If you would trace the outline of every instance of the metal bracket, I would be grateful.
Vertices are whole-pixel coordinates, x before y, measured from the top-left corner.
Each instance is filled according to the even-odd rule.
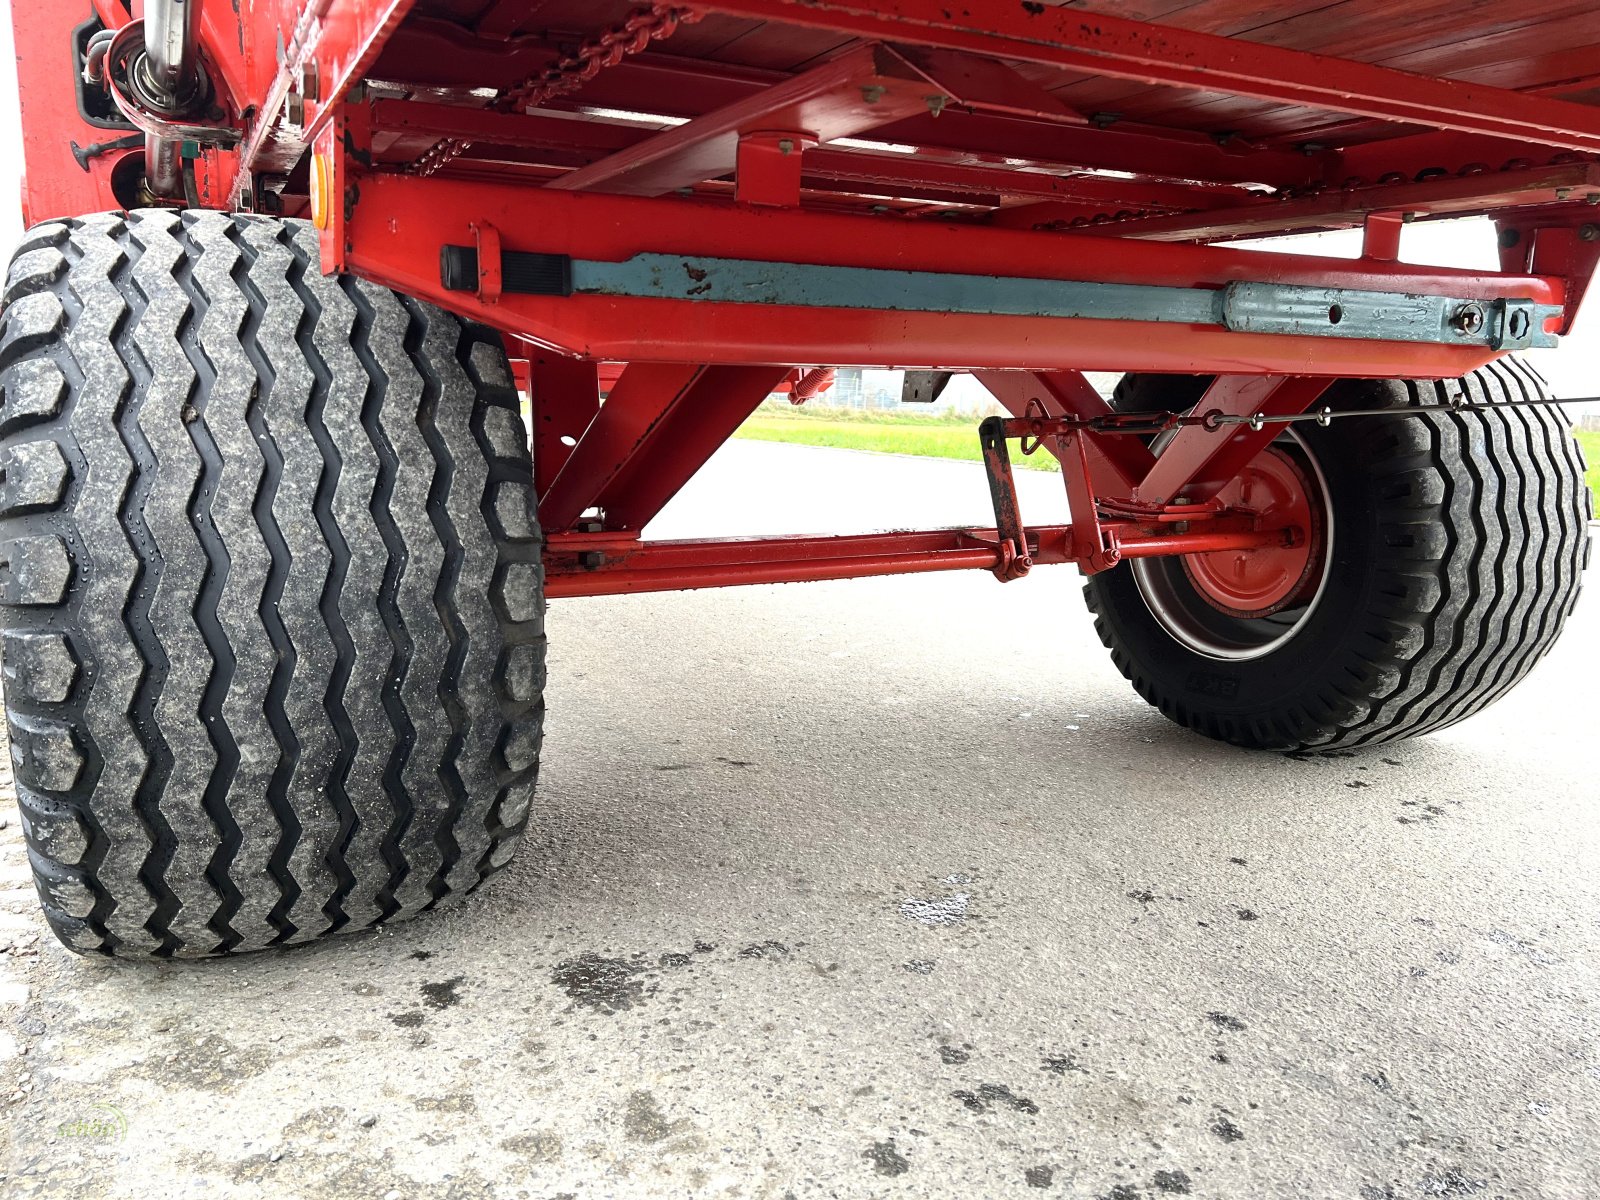
[[[1234,281],[1221,290],[1221,324],[1233,331],[1451,344],[1484,345],[1497,350],[1557,346],[1558,336],[1545,331],[1545,320],[1563,315],[1560,306],[1539,305],[1528,299],[1510,298],[1482,301],[1453,297]]]
[[[470,226],[477,240],[476,272],[477,276],[476,293],[487,304],[496,304],[502,295],[503,281],[501,241],[497,228],[487,223],[478,223]]]
[[[954,372],[906,370],[902,382],[901,403],[933,403],[938,399],[953,377]]]

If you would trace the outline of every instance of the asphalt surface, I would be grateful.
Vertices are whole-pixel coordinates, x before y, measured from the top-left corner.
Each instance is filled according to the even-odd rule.
[[[1600,819],[1594,741],[1600,609],[1590,593],[1554,657],[1499,707],[1451,731],[1368,755],[1304,760],[1241,752],[1191,736],[1147,709],[1113,671],[1092,633],[1068,567],[1002,587],[981,573],[565,602],[552,607],[551,717],[536,837],[513,869],[455,908],[377,932],[225,962],[143,965],[77,958],[54,944],[35,912],[9,793],[0,838],[0,1100],[10,1141],[0,1194],[22,1197],[1006,1197],[1587,1197],[1600,1195]],[[862,528],[983,517],[984,481],[975,466],[735,442],[661,521],[661,533]],[[1058,480],[1024,477],[1030,519],[1061,519]]]

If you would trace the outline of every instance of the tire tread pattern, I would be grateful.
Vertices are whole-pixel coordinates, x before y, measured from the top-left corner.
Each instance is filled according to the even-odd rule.
[[[198,956],[249,950],[410,916],[471,888],[507,861],[525,824],[542,728],[543,610],[530,461],[504,352],[495,334],[375,285],[320,274],[315,233],[303,223],[206,212],[143,211],[54,222],[28,231],[11,265],[0,306],[0,641],[18,795],[37,886],[50,924],[69,947],[118,955]]]

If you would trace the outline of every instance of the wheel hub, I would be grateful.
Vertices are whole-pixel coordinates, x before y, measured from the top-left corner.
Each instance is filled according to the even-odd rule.
[[[1277,447],[1267,448],[1219,492],[1216,498],[1230,508],[1251,512],[1270,525],[1294,526],[1305,532],[1293,545],[1189,554],[1180,558],[1186,575],[1201,599],[1222,612],[1238,618],[1260,618],[1307,602],[1319,586],[1324,559],[1325,519],[1321,504],[1312,502],[1318,490],[1290,454]]]

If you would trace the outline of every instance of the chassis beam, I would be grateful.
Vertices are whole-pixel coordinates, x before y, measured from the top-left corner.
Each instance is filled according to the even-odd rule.
[[[1128,320],[1088,320],[1032,315],[952,315],[942,311],[808,307],[692,299],[605,295],[481,295],[445,289],[439,267],[445,247],[474,243],[474,227],[493,226],[505,250],[617,263],[647,252],[682,259],[725,257],[866,269],[1058,280],[1216,290],[1238,281],[1495,301],[1512,297],[1543,305],[1564,304],[1563,281],[1540,276],[1481,274],[1366,260],[1353,263],[1207,247],[1121,242],[1095,237],[944,225],[686,200],[561,192],[502,183],[371,174],[355,176],[324,231],[324,264],[342,259],[349,269],[541,344],[591,359],[715,364],[794,363],[932,368],[1031,368],[1068,362],[1081,369],[1384,377],[1458,377],[1496,357],[1487,345],[1405,343]]]

